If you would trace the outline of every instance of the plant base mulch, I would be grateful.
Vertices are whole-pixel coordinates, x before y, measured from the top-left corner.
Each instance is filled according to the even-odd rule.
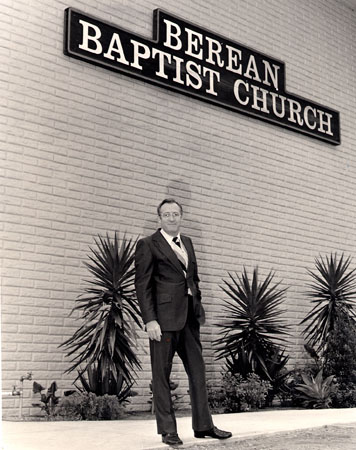
[[[210,450],[214,449],[229,450],[287,450],[356,450],[356,423],[354,424],[338,425],[283,433],[278,433],[256,437],[255,438],[235,439],[215,442],[203,443],[191,446],[184,446],[178,448],[186,448],[190,450]]]

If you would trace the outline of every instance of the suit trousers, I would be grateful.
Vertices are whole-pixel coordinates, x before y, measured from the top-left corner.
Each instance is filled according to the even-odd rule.
[[[153,386],[152,385],[158,434],[172,433],[177,431],[176,421],[169,383],[173,358],[176,352],[183,362],[189,381],[189,390],[191,402],[192,414],[192,426],[194,431],[204,431],[213,428],[213,423],[208,404],[208,398],[206,386],[205,367],[202,354],[202,349],[199,330],[200,326],[193,313],[192,308],[192,299],[190,298],[188,317],[185,326],[182,330],[173,332],[165,331],[162,332],[161,341],[150,340],[150,349],[152,370]]]

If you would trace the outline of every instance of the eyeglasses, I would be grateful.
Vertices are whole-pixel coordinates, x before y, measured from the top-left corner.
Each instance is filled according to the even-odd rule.
[[[171,217],[175,218],[179,218],[181,215],[181,214],[177,212],[172,212],[174,213],[162,213],[161,216],[162,218],[167,219]]]

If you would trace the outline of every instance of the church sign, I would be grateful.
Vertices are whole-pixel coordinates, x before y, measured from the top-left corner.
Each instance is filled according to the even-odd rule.
[[[249,115],[309,135],[336,145],[340,143],[340,112],[285,91],[285,64],[280,61],[188,22],[159,9],[154,11],[153,32],[153,39],[148,39],[69,7],[65,12],[64,53],[69,56],[147,81],[156,85],[174,90],[228,109]]]

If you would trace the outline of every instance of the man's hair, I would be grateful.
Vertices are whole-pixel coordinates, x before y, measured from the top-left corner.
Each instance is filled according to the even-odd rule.
[[[159,204],[157,208],[157,212],[158,216],[160,216],[160,212],[161,208],[164,204],[174,204],[178,205],[178,206],[180,210],[181,215],[183,215],[183,209],[181,204],[173,198],[166,198]]]

